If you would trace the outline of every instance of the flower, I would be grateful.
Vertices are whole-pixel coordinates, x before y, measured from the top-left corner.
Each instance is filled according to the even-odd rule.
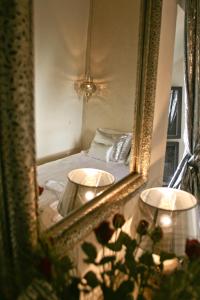
[[[146,220],[141,220],[138,225],[136,230],[139,235],[140,233],[141,237],[142,235],[146,235],[148,230],[149,224]]]
[[[187,239],[186,241],[185,252],[189,258],[190,260],[194,260],[195,259],[200,258],[200,242],[196,239]]]
[[[113,218],[113,225],[115,229],[121,228],[124,224],[125,223],[125,219],[123,215],[119,214],[115,214]]]
[[[44,189],[44,188],[38,185],[38,192],[39,196],[43,193]]]
[[[55,239],[54,241],[53,237],[49,237],[48,240],[51,246],[54,246],[55,244]]]
[[[98,227],[94,229],[95,235],[97,239],[98,242],[103,245],[107,244],[110,239],[112,236],[114,232],[115,231],[111,228],[110,227],[109,223],[106,221],[105,221],[101,223]]]
[[[52,264],[49,258],[47,257],[42,257],[39,263],[39,271],[44,275],[46,279],[51,279],[52,275]]]
[[[163,232],[161,227],[159,226],[155,226],[155,227],[150,234],[150,236],[151,238],[154,243],[159,242],[163,237]]]

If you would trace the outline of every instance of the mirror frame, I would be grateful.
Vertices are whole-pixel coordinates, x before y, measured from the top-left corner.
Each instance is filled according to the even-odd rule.
[[[38,203],[37,194],[38,189],[35,170],[36,166],[35,156],[33,90],[33,65],[32,54],[33,50],[32,37],[32,1],[16,1],[15,5],[10,5],[4,0],[0,6],[2,12],[1,17],[2,26],[1,36],[2,42],[0,62],[3,71],[1,90],[1,114],[0,118],[1,128],[1,179],[0,191],[1,195],[0,208],[1,219],[0,234],[0,259],[1,263],[0,282],[0,289],[12,299],[12,295],[16,295],[16,286],[19,292],[25,283],[32,267],[31,255],[37,244],[39,233],[38,227],[39,221],[37,207]],[[97,224],[113,214],[142,189],[147,181],[150,161],[152,133],[153,129],[154,107],[158,59],[162,5],[162,0],[141,0],[141,9],[139,43],[139,56],[137,64],[137,84],[134,126],[134,144],[132,148],[132,173],[123,179],[111,188],[83,207],[74,212],[44,233],[54,240],[55,249],[62,256],[68,249],[88,235]]]
[[[136,94],[135,115],[133,133],[133,137],[134,145],[132,145],[131,165],[131,173],[106,191],[87,204],[73,212],[63,220],[53,226],[45,232],[54,242],[56,252],[61,256],[68,250],[90,233],[99,223],[121,209],[119,208],[137,194],[140,189],[144,187],[147,181],[150,162],[151,145],[153,126],[154,110],[157,72],[159,48],[162,9],[162,0],[155,1],[153,0],[141,0],[139,33],[138,50],[137,75]]]

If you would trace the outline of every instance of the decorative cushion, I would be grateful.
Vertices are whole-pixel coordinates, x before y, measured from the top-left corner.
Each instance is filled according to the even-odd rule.
[[[88,152],[88,156],[104,161],[109,162],[113,147],[112,145],[107,145],[100,143],[96,143],[93,139],[93,142],[92,142]]]
[[[117,162],[125,161],[127,157],[130,150],[131,145],[131,141],[132,137],[129,135],[123,135],[118,138],[113,147],[112,158],[111,160]]]
[[[114,136],[110,134],[105,133],[98,129],[97,129],[95,133],[95,136],[93,140],[94,142],[106,145],[110,145],[109,146],[113,145],[118,137],[119,136]]]
[[[95,158],[101,159],[105,161],[122,162],[126,160],[131,147],[132,134],[128,132],[120,132],[112,129],[108,129],[98,128],[96,131],[95,136],[91,144],[90,148],[88,152],[88,155]]]

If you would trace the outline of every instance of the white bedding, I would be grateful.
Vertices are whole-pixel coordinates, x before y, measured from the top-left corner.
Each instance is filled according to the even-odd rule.
[[[38,166],[37,170],[38,176],[38,184],[44,187],[44,191],[40,197],[39,202],[39,207],[41,224],[44,229],[51,226],[62,218],[59,214],[57,210],[57,205],[63,194],[66,185],[68,180],[67,175],[71,170],[79,168],[87,167],[100,169],[109,172],[114,175],[115,179],[115,183],[125,176],[130,172],[128,166],[123,163],[107,162],[93,158],[88,156],[86,152],[82,151],[82,152],[51,162]]]

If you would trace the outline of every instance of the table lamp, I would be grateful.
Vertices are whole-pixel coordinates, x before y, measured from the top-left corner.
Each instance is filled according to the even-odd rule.
[[[65,191],[58,205],[58,211],[63,217],[73,210],[90,201],[109,187],[114,183],[115,179],[113,175],[108,172],[101,170],[93,168],[82,168],[78,169],[74,169],[68,173],[68,182],[66,186]]]
[[[154,247],[154,252],[158,254],[162,250],[175,253],[177,255],[185,255],[185,247],[186,239],[191,238],[199,238],[199,225],[198,210],[197,201],[195,197],[189,193],[181,190],[171,188],[163,187],[157,187],[145,190],[141,193],[139,205],[142,216],[141,218],[145,219],[149,222],[150,226],[158,225],[162,228],[163,232],[163,238],[161,242]],[[142,243],[141,247],[148,249],[150,246],[150,239],[146,238]]]

